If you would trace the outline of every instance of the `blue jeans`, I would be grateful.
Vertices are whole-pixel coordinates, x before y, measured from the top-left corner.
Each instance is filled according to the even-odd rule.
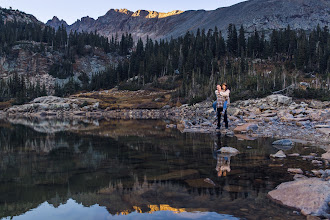
[[[217,106],[217,101],[215,101],[212,106],[213,106],[214,111],[216,112]]]

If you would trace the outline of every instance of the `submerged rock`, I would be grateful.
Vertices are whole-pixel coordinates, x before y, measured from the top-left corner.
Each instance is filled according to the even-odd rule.
[[[216,186],[214,182],[210,179],[208,178],[204,179],[198,178],[200,179],[191,179],[185,180],[185,181],[189,186],[197,188],[210,188]]]
[[[239,154],[239,151],[237,149],[230,147],[223,147],[218,150],[222,153],[235,154],[233,155]]]
[[[322,165],[322,161],[316,160],[312,160],[312,164],[314,165],[321,166]]]
[[[290,182],[283,183],[279,185],[276,189],[268,193],[269,197],[277,202],[290,207],[296,208],[301,210],[302,214],[306,215],[310,215],[323,216],[327,218],[330,217],[328,204],[330,201],[330,183],[321,179],[317,178],[310,178],[308,179],[300,179]]]
[[[245,191],[243,187],[242,186],[234,185],[227,185],[223,187],[224,190],[228,192],[243,192]]]
[[[276,158],[286,158],[286,157],[285,153],[281,150],[279,151],[275,154],[271,154],[270,156]]]
[[[210,178],[206,178],[205,180],[204,178],[204,182],[208,183],[214,186],[216,186],[216,185]]]
[[[292,140],[288,139],[281,139],[283,140],[278,140],[273,142],[272,145],[279,145],[286,146],[290,146],[294,145],[294,142]]]

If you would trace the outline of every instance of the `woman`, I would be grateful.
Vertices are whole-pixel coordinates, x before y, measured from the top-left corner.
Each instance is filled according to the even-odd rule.
[[[224,83],[220,86],[219,84],[215,93],[216,93],[217,99],[217,129],[220,129],[221,125],[220,120],[221,122],[221,114],[225,115],[224,116],[225,128],[228,129],[228,123],[227,110],[227,106],[230,102],[230,91],[227,87],[227,85],[228,84]]]

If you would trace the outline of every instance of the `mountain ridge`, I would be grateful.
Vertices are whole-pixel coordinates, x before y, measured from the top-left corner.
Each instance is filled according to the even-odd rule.
[[[330,26],[330,0],[250,0],[227,7],[224,7],[213,10],[189,10],[185,11],[175,10],[171,12],[160,12],[149,10],[138,10],[134,12],[127,9],[111,9],[105,14],[95,19],[88,16],[83,17],[70,25],[65,21],[54,16],[51,20],[47,21],[46,24],[57,29],[63,25],[68,31],[89,32],[93,32],[97,31],[99,34],[109,38],[117,34],[119,36],[126,33],[131,33],[135,41],[139,38],[146,39],[148,35],[151,39],[168,39],[183,36],[187,31],[196,32],[198,28],[207,30],[216,27],[226,36],[226,31],[229,24],[233,24],[237,26],[243,25],[247,32],[252,32],[256,29],[265,31],[266,32],[275,29],[283,29],[289,25],[293,29],[313,30],[317,25],[324,26]],[[0,7],[0,15],[5,22],[10,21],[15,21],[44,24],[34,16],[16,10],[6,9]]]
[[[131,33],[135,39],[140,38],[144,39],[148,36],[154,39],[168,39],[171,37],[180,37],[188,31],[194,32],[198,29],[213,29],[216,25],[220,31],[225,32],[229,24],[234,24],[238,26],[243,25],[247,31],[252,32],[256,29],[268,31],[268,30],[285,28],[289,25],[294,29],[299,29],[310,30],[314,28],[319,24],[321,26],[330,26],[330,1],[326,0],[250,0],[230,6],[208,11],[204,10],[194,10],[182,11],[176,10],[166,13],[144,10],[140,10],[133,12],[127,9],[110,9],[106,14],[95,19],[87,17],[78,20],[71,25],[67,25],[68,31],[83,31],[92,32],[96,31],[103,36],[110,37],[116,34]],[[58,23],[49,20],[46,24],[55,28],[59,28]]]

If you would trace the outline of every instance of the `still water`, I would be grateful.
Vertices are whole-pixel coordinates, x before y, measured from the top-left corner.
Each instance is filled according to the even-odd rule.
[[[279,150],[271,145],[272,139],[261,139],[246,141],[224,135],[208,134],[186,134],[174,129],[168,129],[165,121],[126,121],[122,120],[106,121],[42,121],[17,119],[8,121],[0,121],[0,219],[157,219],[305,219],[291,210],[275,204],[267,198],[267,193],[281,183],[293,179],[286,169],[299,167],[308,170],[313,169],[311,163],[292,156],[282,160],[272,160],[269,155]],[[299,145],[285,152],[306,155],[312,152],[322,153],[323,151],[314,147]],[[233,147],[240,151],[238,155],[224,154],[218,150],[222,147]]]

